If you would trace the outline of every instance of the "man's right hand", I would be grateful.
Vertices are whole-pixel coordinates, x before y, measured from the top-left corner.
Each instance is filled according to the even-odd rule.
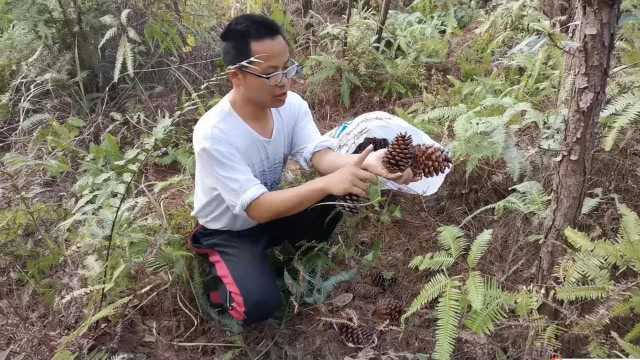
[[[369,184],[377,182],[377,177],[371,173],[362,168],[363,163],[367,157],[373,150],[373,146],[371,145],[358,155],[354,163],[343,167],[324,177],[324,185],[328,193],[335,196],[342,196],[348,194],[354,194],[363,197],[367,197]]]

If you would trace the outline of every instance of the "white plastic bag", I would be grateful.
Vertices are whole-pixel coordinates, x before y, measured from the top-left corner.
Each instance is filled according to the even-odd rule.
[[[352,120],[346,122],[324,135],[338,140],[337,151],[346,154],[351,154],[360,143],[367,137],[386,138],[390,143],[398,133],[406,132],[411,135],[414,144],[436,145],[441,146],[421,130],[411,125],[399,117],[385,112],[377,111],[363,114]],[[405,185],[401,185],[382,178],[382,187],[385,189],[391,189],[425,196],[433,194],[439,189],[452,167],[450,167],[442,174],[428,178],[422,178],[421,180]]]

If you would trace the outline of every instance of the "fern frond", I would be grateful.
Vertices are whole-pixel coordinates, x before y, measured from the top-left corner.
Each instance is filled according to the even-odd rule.
[[[564,301],[571,302],[579,300],[593,300],[600,299],[606,297],[609,292],[609,287],[601,286],[577,286],[573,287],[561,287],[556,289],[555,296],[558,299]]]
[[[469,316],[465,322],[465,325],[474,332],[479,335],[490,335],[493,331],[497,322],[504,320],[507,316],[504,304],[497,302],[493,302],[481,309],[475,309],[470,312]]]
[[[570,227],[567,227],[564,232],[568,242],[576,249],[582,251],[591,251],[595,248],[595,244],[591,241],[590,237],[586,234]]]
[[[127,34],[129,38],[137,42],[141,42],[142,40],[135,30],[133,28],[129,27],[127,27]]]
[[[426,269],[431,270],[445,269],[450,267],[454,263],[455,259],[448,253],[444,251],[440,251],[435,253],[430,253],[420,257],[419,262],[416,262],[413,268],[417,268],[420,272]]]
[[[120,18],[121,24],[126,27],[128,26],[128,17],[132,10],[130,9],[126,9],[122,11]]]
[[[126,48],[128,44],[128,43],[124,34],[120,39],[119,45],[117,50],[115,64],[113,79],[114,82],[117,82],[119,78],[122,65],[124,61],[125,57]]]
[[[424,285],[424,287],[408,308],[406,313],[402,315],[401,320],[402,326],[404,326],[405,319],[421,309],[440,295],[447,285],[449,280],[448,276],[442,273],[438,273],[432,277],[428,283]]]
[[[640,357],[640,346],[635,345],[628,342],[620,338],[618,334],[616,332],[612,331],[611,330],[611,334],[623,350],[633,357]]]
[[[416,116],[416,122],[420,122],[427,121],[425,122],[436,121],[450,121],[455,120],[462,115],[468,111],[467,106],[463,104],[460,104],[456,106],[435,108],[423,114]]]
[[[607,131],[603,145],[605,150],[610,151],[612,148],[618,135],[621,130],[630,126],[632,122],[640,121],[640,93],[623,94],[613,101],[603,112],[601,116],[602,121],[611,121],[610,127]]]
[[[640,323],[636,323],[630,331],[624,336],[624,340],[628,342],[633,342],[640,338]]]
[[[467,298],[471,305],[474,310],[479,310],[483,308],[485,299],[484,296],[484,282],[480,273],[476,271],[471,271],[467,279],[466,284],[466,288]]]
[[[545,328],[539,336],[537,337],[535,342],[537,346],[541,347],[541,348],[554,350],[560,348],[560,343],[558,340],[558,338],[562,332],[562,328],[556,325],[552,324]]]
[[[536,294],[526,291],[521,291],[515,295],[515,302],[516,304],[515,311],[518,316],[522,318],[527,318],[531,313],[535,313],[543,301]]]
[[[105,43],[116,35],[118,31],[118,28],[116,27],[112,27],[114,28],[111,28],[106,32],[104,36],[100,42],[98,46],[98,50],[102,49],[101,48]]]
[[[449,252],[454,259],[455,259],[463,253],[468,244],[464,236],[464,232],[458,227],[450,225],[445,226],[438,227],[438,240],[439,244]]]
[[[469,253],[467,257],[467,263],[472,270],[478,263],[480,259],[485,253],[488,248],[492,238],[493,230],[491,229],[486,229],[476,237],[471,246]]]
[[[459,329],[459,322],[461,315],[461,301],[462,295],[459,289],[460,284],[456,280],[450,279],[446,284],[436,308],[436,315],[438,319],[436,323],[436,343],[434,351],[434,358],[440,360],[446,360],[451,359]]]
[[[103,24],[113,27],[117,27],[118,25],[118,19],[114,16],[110,14],[104,16],[99,19]]]
[[[619,234],[619,238],[621,242],[640,243],[640,219],[637,214],[625,205],[623,204],[618,205],[619,211],[622,216],[620,224]]]
[[[633,312],[640,313],[640,290],[635,288],[632,292],[631,296],[617,304],[611,309],[612,316],[618,316],[618,317],[630,315]]]
[[[125,39],[125,56],[126,64],[129,76],[132,77],[134,76],[134,56],[129,43],[125,36],[122,37]]]
[[[91,325],[100,320],[107,317],[114,315],[118,310],[122,306],[130,301],[132,297],[128,296],[117,301],[105,307],[97,313],[90,318],[86,319],[79,327],[70,334],[66,336],[61,340],[60,344],[57,349],[56,352],[62,351],[67,348],[69,344],[87,331]]]

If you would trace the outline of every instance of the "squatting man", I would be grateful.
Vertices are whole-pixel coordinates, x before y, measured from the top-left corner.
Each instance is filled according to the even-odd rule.
[[[207,256],[212,276],[205,283],[208,297],[212,304],[247,325],[270,318],[282,306],[282,297],[276,282],[277,275],[271,268],[267,250],[286,241],[294,244],[304,241],[327,242],[343,214],[332,205],[312,206],[320,202],[333,201],[335,197],[351,194],[367,197],[368,186],[380,176],[400,184],[406,184],[414,179],[410,169],[402,173],[389,173],[381,163],[386,149],[373,151],[371,146],[359,154],[342,154],[335,151],[336,141],[320,134],[307,103],[301,96],[289,90],[291,84],[302,71],[291,55],[289,45],[279,24],[264,16],[248,14],[231,19],[221,34],[223,59],[233,88],[198,121],[194,129],[193,140],[196,162],[194,204],[194,214],[199,224],[189,240],[194,252]],[[314,168],[321,176],[295,187],[278,190],[287,159],[294,159],[304,168]]]

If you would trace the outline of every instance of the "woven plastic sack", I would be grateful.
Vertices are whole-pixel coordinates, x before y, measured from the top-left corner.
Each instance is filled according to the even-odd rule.
[[[429,145],[433,144],[440,145],[429,137],[426,133],[408,123],[400,117],[384,112],[378,111],[363,114],[349,121],[343,123],[324,135],[338,140],[337,151],[346,154],[351,154],[360,143],[367,137],[386,138],[390,143],[398,133],[405,132],[412,136],[413,144],[422,144]],[[433,194],[438,190],[453,167],[449,167],[444,173],[434,177],[424,178],[416,182],[410,183],[406,185],[401,185],[389,180],[381,179],[383,188],[396,190],[408,193],[419,194],[425,196]]]

